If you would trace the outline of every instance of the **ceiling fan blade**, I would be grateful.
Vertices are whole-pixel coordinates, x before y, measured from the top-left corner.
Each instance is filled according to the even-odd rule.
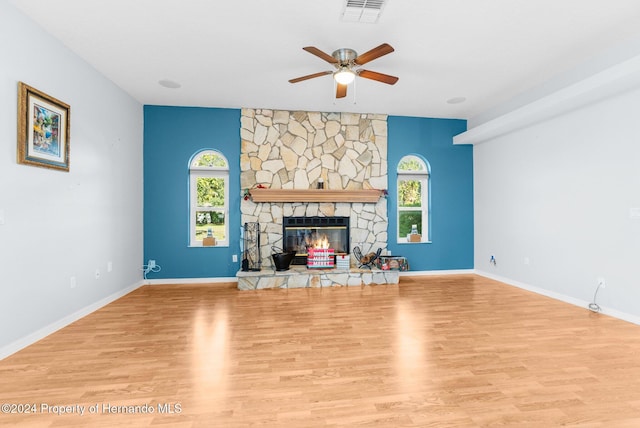
[[[371,49],[371,50],[360,55],[354,60],[355,64],[359,65],[363,65],[373,60],[390,53],[394,51],[393,47],[386,43],[384,43],[379,46],[375,48]]]
[[[303,76],[289,80],[290,83],[295,83],[306,80],[314,78],[323,76],[328,74],[332,74],[332,71],[323,71],[325,72],[320,72],[308,75]]]
[[[337,84],[336,93],[336,98],[342,98],[346,97],[347,91],[347,85],[343,84]]]
[[[400,78],[393,76],[368,70],[364,70],[360,69],[362,70],[358,70],[358,75],[361,77],[377,81],[391,85],[395,84]]]
[[[336,64],[338,62],[337,59],[313,46],[308,46],[310,47],[305,47],[302,49],[312,54],[317,56],[322,59],[332,64]]]

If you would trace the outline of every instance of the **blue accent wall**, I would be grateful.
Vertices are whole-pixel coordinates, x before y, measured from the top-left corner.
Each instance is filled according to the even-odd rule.
[[[163,268],[160,272],[148,274],[149,279],[184,278],[234,277],[240,267],[239,263],[232,262],[232,255],[237,254],[240,261],[240,149],[240,109],[144,106],[144,264],[152,258]],[[393,254],[407,257],[413,271],[465,269],[473,269],[473,146],[453,146],[452,137],[466,130],[466,122],[462,120],[388,116],[388,154],[389,194],[388,199],[389,233],[388,247]],[[189,188],[188,165],[193,154],[204,149],[218,149],[230,162],[230,216],[229,247],[189,247]],[[417,154],[427,160],[430,166],[430,243],[397,244],[395,237],[397,228],[396,207],[397,164],[402,157],[409,154]]]
[[[151,258],[162,268],[160,272],[148,274],[148,279],[178,278],[234,277],[241,265],[232,262],[232,255],[236,253],[241,260],[239,243],[240,229],[240,110],[211,108],[144,106],[144,265]],[[229,228],[230,232],[229,247],[189,247],[189,178],[188,171],[189,161],[193,154],[204,149],[214,149],[219,151],[229,160]]]
[[[437,270],[470,269],[474,268],[473,191],[473,147],[465,145],[453,146],[453,136],[466,131],[466,121],[453,119],[440,119],[388,116],[388,184],[389,188],[388,207],[389,222],[388,237],[388,248],[393,254],[407,257],[411,270],[418,271]],[[396,205],[397,201],[397,165],[401,158],[409,154],[418,154],[430,164],[430,243],[410,243],[398,244],[396,239],[397,223]]]

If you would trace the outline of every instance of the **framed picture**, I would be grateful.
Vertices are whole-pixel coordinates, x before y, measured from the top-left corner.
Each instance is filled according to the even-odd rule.
[[[70,107],[65,103],[19,81],[18,94],[18,128],[17,149],[18,163],[60,170],[69,171],[70,131]]]

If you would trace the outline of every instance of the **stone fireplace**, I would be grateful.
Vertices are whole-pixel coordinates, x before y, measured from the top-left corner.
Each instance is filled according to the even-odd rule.
[[[315,189],[320,179],[325,189],[346,190],[373,189],[387,190],[387,116],[375,114],[307,112],[244,108],[241,115],[241,189],[249,191],[260,185],[271,189]],[[241,222],[258,222],[260,226],[262,267],[268,269],[272,267],[272,247],[285,248],[287,244],[283,239],[284,217],[308,217],[315,218],[344,217],[348,219],[350,234],[347,240],[347,251],[352,255],[354,246],[358,246],[366,253],[387,246],[387,202],[384,197],[374,202],[256,202],[244,197],[241,203]]]

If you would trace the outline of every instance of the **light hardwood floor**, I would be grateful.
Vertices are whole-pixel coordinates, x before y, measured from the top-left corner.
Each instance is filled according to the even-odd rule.
[[[145,286],[0,362],[0,403],[36,404],[36,414],[0,414],[1,425],[63,426],[282,427],[463,427],[524,426],[640,427],[640,327],[473,275],[431,277],[402,277],[399,285],[280,290],[237,291],[233,284]],[[85,416],[45,413],[42,404],[85,406]],[[131,406],[138,414],[113,413],[117,406]]]

